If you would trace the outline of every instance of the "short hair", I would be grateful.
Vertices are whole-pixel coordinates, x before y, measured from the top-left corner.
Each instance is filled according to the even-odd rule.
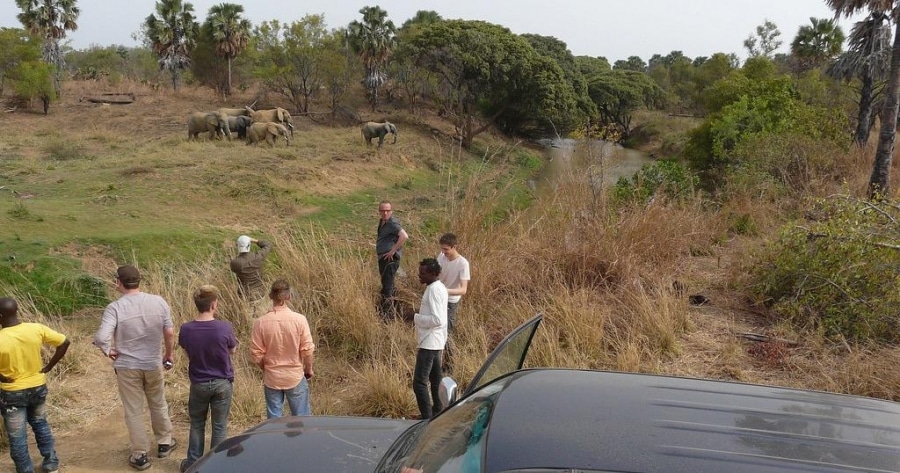
[[[452,233],[444,233],[439,239],[439,244],[448,246],[453,247],[457,246],[458,241],[456,235]]]
[[[441,266],[435,258],[427,258],[420,261],[420,266],[425,267],[428,272],[436,276],[440,275],[441,270]]]
[[[291,291],[290,284],[284,279],[279,279],[273,282],[269,295],[270,299],[276,304],[280,304],[290,299]]]
[[[206,312],[211,310],[212,304],[219,298],[219,291],[216,286],[210,285],[202,285],[194,291],[193,298],[194,302],[199,312]]]
[[[5,297],[0,300],[0,316],[7,317],[15,316],[18,310],[18,306],[16,300],[10,297]]]
[[[135,289],[139,287],[139,284],[142,278],[139,270],[135,267],[131,265],[124,265],[119,267],[118,268],[116,274],[117,279],[121,282],[126,289]]]

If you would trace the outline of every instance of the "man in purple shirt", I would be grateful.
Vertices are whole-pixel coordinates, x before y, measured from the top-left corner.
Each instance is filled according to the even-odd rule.
[[[194,292],[193,299],[199,313],[194,320],[183,324],[179,332],[178,345],[184,349],[189,359],[189,378],[191,382],[188,406],[188,413],[191,422],[187,458],[181,462],[181,472],[185,471],[204,454],[204,442],[207,414],[211,411],[212,432],[210,442],[210,451],[227,437],[227,424],[232,398],[234,373],[231,356],[235,351],[238,344],[230,322],[214,319],[218,306],[219,290],[213,285],[203,285]]]

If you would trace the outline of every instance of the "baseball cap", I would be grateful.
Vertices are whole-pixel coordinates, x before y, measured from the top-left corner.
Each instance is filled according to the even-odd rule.
[[[251,243],[251,239],[248,235],[243,235],[237,238],[237,245],[239,253],[245,253],[250,251]]]
[[[124,284],[135,284],[140,282],[141,276],[139,270],[135,267],[131,265],[124,265],[117,268],[117,278]]]

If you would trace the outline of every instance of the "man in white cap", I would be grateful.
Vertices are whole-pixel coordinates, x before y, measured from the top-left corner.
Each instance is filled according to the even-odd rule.
[[[237,239],[238,255],[230,261],[230,270],[235,273],[239,281],[241,294],[252,300],[260,297],[264,294],[266,289],[262,277],[262,268],[266,257],[273,248],[272,244],[266,241],[254,239],[246,235],[242,235]],[[254,253],[250,251],[251,247],[254,243],[258,245],[259,251]]]

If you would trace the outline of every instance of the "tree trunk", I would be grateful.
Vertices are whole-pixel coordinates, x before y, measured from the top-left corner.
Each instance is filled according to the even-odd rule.
[[[173,89],[176,93],[177,92],[179,83],[179,73],[177,68],[175,68],[171,70]]]
[[[230,96],[231,92],[232,84],[232,59],[231,55],[227,55],[227,69],[228,67],[227,75],[226,96]]]
[[[862,85],[860,90],[860,94],[858,118],[858,122],[855,137],[856,144],[862,148],[867,144],[872,123],[872,109],[874,81],[871,75],[871,72],[867,70],[862,79]]]
[[[895,28],[894,41],[892,48],[889,82],[885,95],[885,105],[882,115],[878,146],[868,187],[868,199],[888,198],[890,191],[890,172],[897,125],[898,111],[898,105],[900,105],[900,21]]]

